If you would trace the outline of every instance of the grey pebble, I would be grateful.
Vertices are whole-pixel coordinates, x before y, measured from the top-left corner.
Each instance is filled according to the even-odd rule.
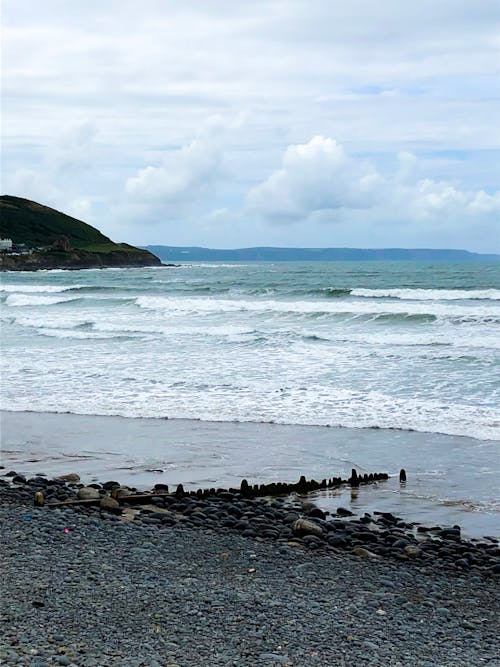
[[[462,541],[445,543],[452,557],[448,566],[432,564],[440,550],[430,548],[425,565],[386,556],[374,560],[349,553],[359,532],[370,528],[349,519],[324,535],[344,535],[333,550],[323,539],[312,548],[291,535],[290,525],[283,522],[291,506],[237,498],[232,505],[223,499],[204,500],[190,516],[202,523],[196,528],[181,521],[172,526],[99,520],[89,509],[84,512],[39,510],[9,500],[0,484],[0,550],[2,554],[1,617],[7,647],[1,657],[10,656],[10,664],[59,665],[87,667],[164,667],[168,665],[224,667],[308,666],[329,667],[334,664],[382,667],[445,667],[496,664],[498,597],[495,578],[487,573],[493,554],[475,571],[454,567],[457,547],[477,558],[480,551]],[[381,555],[390,543],[381,538],[366,545]],[[189,500],[169,499],[164,505],[190,511]],[[401,524],[389,530],[382,526],[380,534],[394,530],[393,542],[406,536]],[[243,537],[237,522],[242,521],[249,537]],[[33,608],[32,600],[44,601],[45,607]],[[29,513],[35,518],[28,522],[22,518]],[[28,651],[38,651],[38,655],[28,658]],[[57,653],[64,644],[66,655]]]

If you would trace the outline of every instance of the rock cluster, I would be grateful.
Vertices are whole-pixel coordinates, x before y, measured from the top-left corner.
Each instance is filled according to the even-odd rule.
[[[199,530],[234,531],[251,540],[268,540],[314,550],[327,549],[375,558],[386,558],[429,566],[446,567],[454,571],[495,575],[500,574],[500,550],[497,538],[487,537],[477,541],[462,538],[460,527],[429,527],[406,522],[390,513],[378,512],[357,517],[348,509],[339,507],[334,515],[328,515],[319,508],[294,496],[269,499],[245,497],[238,491],[216,490],[206,495],[188,494],[180,484],[174,493],[169,494],[166,485],[157,485],[150,495],[140,494],[140,505],[126,501],[135,490],[121,488],[118,482],[112,481],[88,486],[60,479],[50,480],[40,476],[27,480],[12,472],[12,484],[0,480],[0,499],[9,495],[31,503],[35,493],[44,493],[47,512],[53,503],[77,499],[89,501],[95,505],[71,505],[75,512],[94,515],[98,509],[101,517],[116,521],[123,512],[126,520],[137,522],[164,530],[177,525]]]
[[[35,489],[43,488],[49,504],[62,495],[77,498],[78,484],[29,482],[20,484],[0,483],[0,547],[2,574],[0,581],[0,664],[28,667],[191,667],[327,667],[347,665],[378,667],[472,667],[497,664],[498,590],[496,578],[486,575],[490,562],[463,568],[432,555],[414,555],[402,560],[374,553],[387,545],[398,555],[415,546],[406,528],[389,515],[375,515],[366,523],[355,517],[329,517],[316,508],[284,500],[246,499],[233,494],[200,499],[187,496],[158,496],[147,506],[122,506],[123,516],[100,511],[101,496],[109,498],[115,484],[99,486],[99,499],[82,505],[35,508],[32,501]],[[448,537],[443,529],[432,541],[470,548],[454,530]],[[361,533],[392,533],[408,545],[368,540]],[[346,546],[334,547],[329,542],[335,537],[344,537]],[[486,560],[495,555],[485,549]]]

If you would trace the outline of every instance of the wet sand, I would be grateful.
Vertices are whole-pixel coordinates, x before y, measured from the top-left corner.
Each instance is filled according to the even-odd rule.
[[[238,485],[243,477],[254,483],[277,481],[295,482],[301,474],[318,479],[339,475],[348,476],[353,466],[360,472],[387,472],[394,476],[387,482],[361,488],[353,493],[348,489],[320,492],[314,499],[322,509],[330,510],[342,505],[358,513],[375,510],[391,511],[407,520],[430,524],[451,525],[457,522],[468,536],[500,535],[500,505],[496,499],[497,481],[500,471],[498,442],[432,434],[378,429],[351,429],[254,423],[207,422],[187,420],[137,419],[66,414],[18,412],[1,412],[1,464],[7,469],[28,475],[43,473],[52,476],[77,471],[84,482],[113,480],[146,489],[159,482],[172,485],[183,483],[186,488]],[[402,466],[408,471],[408,482],[404,487],[399,485],[397,474]]]

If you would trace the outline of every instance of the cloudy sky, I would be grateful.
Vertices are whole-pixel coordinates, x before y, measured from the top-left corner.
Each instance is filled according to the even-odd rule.
[[[2,192],[36,200],[90,222],[119,242],[239,247],[252,245],[388,247],[445,247],[500,252],[499,7],[498,0],[265,0],[3,0],[3,134]]]

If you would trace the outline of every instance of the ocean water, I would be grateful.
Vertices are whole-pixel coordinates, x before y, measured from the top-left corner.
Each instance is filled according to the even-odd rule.
[[[278,424],[387,429],[464,437],[463,448],[487,445],[492,466],[481,463],[486,475],[497,469],[494,445],[500,438],[500,263],[431,264],[412,262],[203,264],[137,269],[4,273],[1,277],[2,409],[12,411],[60,412],[131,417],[197,419],[213,422],[269,422]],[[384,444],[379,437],[373,446],[380,451]]]

